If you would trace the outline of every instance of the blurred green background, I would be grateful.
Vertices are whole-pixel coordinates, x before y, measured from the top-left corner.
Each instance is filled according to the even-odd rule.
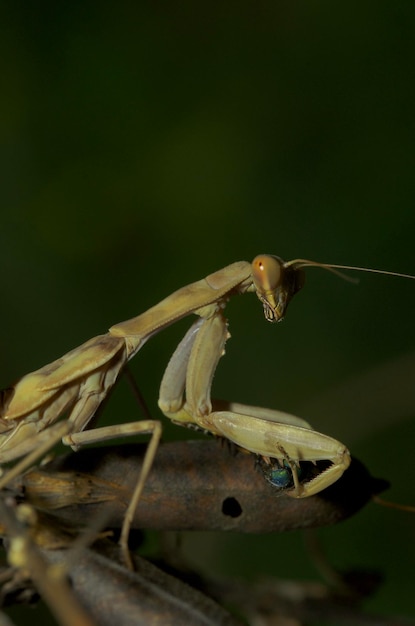
[[[170,292],[236,260],[250,260],[260,252],[274,253],[288,259],[299,257],[414,273],[415,195],[414,2],[264,2],[255,3],[87,2],[2,3],[0,11],[2,95],[0,99],[1,156],[1,229],[0,381],[3,388],[21,375],[43,365],[119,321],[137,315]],[[318,269],[309,269],[305,290],[292,302],[286,320],[275,328],[265,323],[255,296],[234,299],[227,308],[232,336],[214,382],[215,396],[279,408],[308,418],[317,429],[341,439],[377,475],[392,481],[388,499],[415,504],[413,449],[415,441],[414,409],[415,340],[413,330],[415,283],[401,279],[361,274],[357,287]],[[376,568],[386,576],[380,592],[366,606],[383,614],[414,615],[415,516],[370,505],[350,522],[319,532],[332,563],[341,568]],[[183,542],[197,568],[210,574],[310,578],[317,576],[297,533],[278,536],[187,535]],[[171,352],[188,326],[188,319],[152,339],[135,360],[132,368],[154,414],[160,377]],[[136,419],[137,410],[125,384],[120,384],[104,415],[109,423]],[[189,437],[189,432],[166,425],[165,437]]]

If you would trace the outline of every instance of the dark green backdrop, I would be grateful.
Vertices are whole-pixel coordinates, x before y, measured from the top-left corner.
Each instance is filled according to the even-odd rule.
[[[411,2],[265,2],[192,3],[188,2],[87,2],[2,3],[0,24],[2,93],[0,100],[1,155],[1,229],[0,383],[4,387],[21,375],[47,363],[116,322],[136,315],[175,289],[236,260],[250,260],[260,252],[415,273],[414,41],[415,5]],[[228,307],[232,337],[214,383],[216,396],[275,407],[304,416],[318,429],[341,439],[378,475],[392,480],[390,499],[415,504],[413,450],[415,441],[413,376],[415,372],[413,320],[415,283],[399,279],[362,275],[357,287],[320,270],[310,269],[305,289],[291,305],[286,321],[274,328],[264,322],[260,306],[253,295],[238,299]],[[371,505],[354,519],[320,534],[336,566],[377,568],[385,574],[385,585],[367,607],[380,612],[414,614],[415,516]],[[200,570],[240,575],[248,554],[245,575],[255,579],[263,574],[303,578],[316,575],[297,534],[272,537],[214,536],[186,536],[183,543]],[[166,362],[186,325],[184,321],[150,342],[134,361],[134,372],[155,414],[158,382]],[[107,422],[133,420],[138,411],[122,385],[105,411]],[[188,432],[166,426],[166,437],[188,437]]]

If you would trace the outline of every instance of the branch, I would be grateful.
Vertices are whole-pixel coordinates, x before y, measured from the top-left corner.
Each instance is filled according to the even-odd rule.
[[[241,453],[231,455],[228,448],[219,445],[218,441],[168,442],[160,446],[134,519],[133,527],[143,529],[182,530],[217,530],[255,533],[276,532],[304,528],[312,528],[334,524],[354,514],[368,502],[373,495],[385,488],[386,482],[372,478],[364,466],[355,459],[339,481],[319,494],[298,500],[279,492],[256,471],[253,456]],[[125,445],[86,449],[57,458],[45,467],[28,472],[11,487],[24,491],[25,500],[36,508],[51,511],[60,519],[75,525],[82,525],[93,516],[108,515],[108,526],[119,528],[128,502],[137,480],[146,446],[139,444]]]

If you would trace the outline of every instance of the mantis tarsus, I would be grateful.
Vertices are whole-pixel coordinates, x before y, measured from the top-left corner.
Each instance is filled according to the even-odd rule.
[[[255,292],[263,306],[265,318],[271,322],[279,322],[284,316],[289,302],[304,284],[304,266],[318,266],[337,272],[337,268],[350,269],[365,269],[322,264],[300,259],[287,262],[273,255],[258,255],[253,262],[237,262],[180,289],[137,317],[115,325],[106,334],[95,337],[53,362],[23,377],[12,387],[2,392],[0,415],[0,464],[28,455],[0,481],[0,488],[10,479],[10,473],[22,472],[38,453],[38,446],[50,446],[63,435],[63,443],[75,447],[83,444],[139,433],[148,433],[152,435],[138,483],[126,513],[120,540],[125,559],[130,563],[127,545],[130,525],[161,436],[161,423],[157,420],[143,420],[135,423],[98,428],[83,432],[112,387],[126,364],[152,336],[192,312],[198,317],[176,349],[166,369],[160,388],[159,407],[175,424],[194,425],[215,435],[226,438],[245,450],[260,456],[265,463],[276,465],[279,485],[288,486],[287,494],[296,497],[306,497],[317,493],[337,480],[349,466],[351,454],[343,444],[328,436],[317,432],[303,419],[279,411],[210,399],[212,379],[229,334],[223,310],[232,295]],[[310,462],[327,461],[327,468],[299,480],[298,469],[302,461]],[[292,489],[284,477],[288,468],[292,475]],[[55,422],[65,413],[69,416],[65,424]]]

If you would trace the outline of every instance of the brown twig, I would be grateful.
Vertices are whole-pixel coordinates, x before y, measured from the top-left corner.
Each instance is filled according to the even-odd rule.
[[[260,473],[255,470],[253,456],[240,453],[233,455],[217,441],[168,442],[160,447],[135,516],[133,527],[138,528],[173,530],[217,530],[255,533],[276,532],[302,528],[312,528],[334,524],[354,514],[385,486],[385,482],[373,479],[362,464],[355,459],[340,480],[323,492],[308,498],[296,499],[280,493],[265,481]],[[25,499],[35,507],[51,511],[60,519],[78,525],[108,510],[108,502],[112,502],[108,525],[117,528],[121,526],[125,509],[139,474],[145,446],[127,444],[120,446],[86,449],[59,458],[41,469],[34,469],[21,478],[19,488],[24,491]]]

